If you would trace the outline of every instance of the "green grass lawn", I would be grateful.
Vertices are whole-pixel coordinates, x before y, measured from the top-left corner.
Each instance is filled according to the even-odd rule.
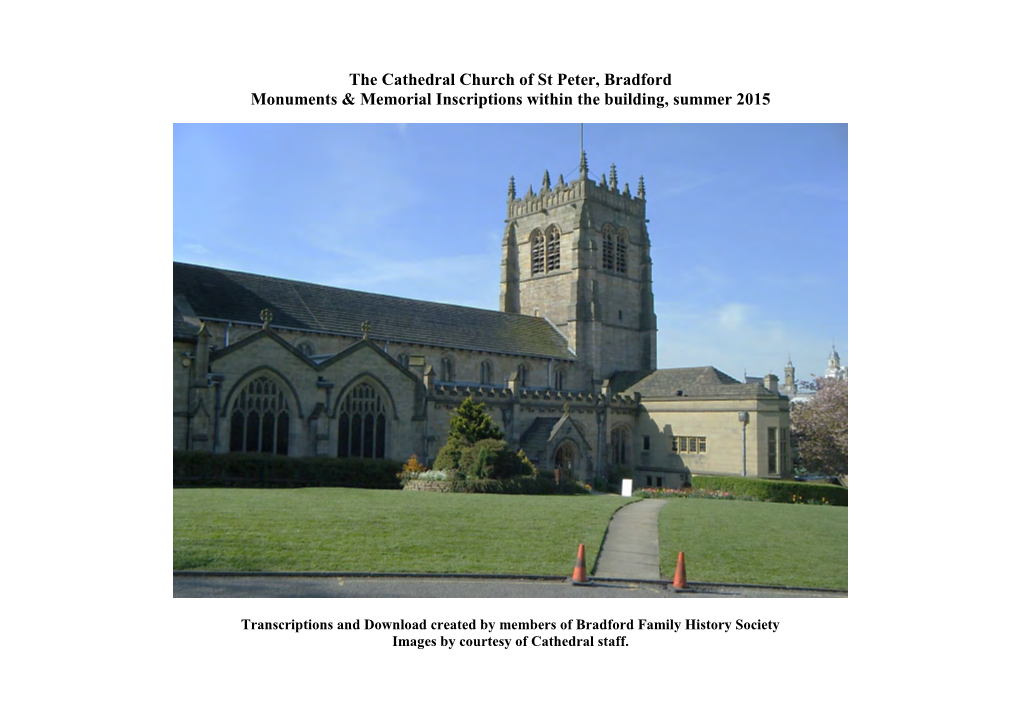
[[[589,573],[613,512],[630,500],[614,496],[551,497],[424,493],[336,488],[309,488],[280,490],[214,489],[174,489],[174,570],[474,573],[554,575],[571,576],[580,542],[585,544]]]
[[[839,507],[696,499],[677,499],[666,504],[659,515],[660,566],[664,577],[673,578],[678,552],[684,551],[687,579],[694,582],[721,582],[848,589],[848,565],[847,507]]]

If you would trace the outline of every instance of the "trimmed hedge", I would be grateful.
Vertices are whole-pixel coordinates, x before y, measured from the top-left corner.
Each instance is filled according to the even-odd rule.
[[[452,481],[452,491],[456,493],[515,494],[540,495],[571,494],[585,491],[574,482],[565,481],[557,485],[554,478],[540,473],[539,477],[521,476],[503,479],[458,479]]]
[[[252,488],[335,487],[379,489],[400,489],[400,482],[397,476],[401,471],[403,465],[396,461],[314,457],[304,458],[248,453],[215,454],[195,451],[174,451],[173,487],[229,487]]]
[[[696,489],[727,491],[738,497],[745,496],[761,501],[791,504],[795,503],[824,502],[833,506],[848,506],[847,488],[826,484],[815,484],[793,481],[781,481],[739,477],[703,476],[695,475],[692,479],[692,486]]]

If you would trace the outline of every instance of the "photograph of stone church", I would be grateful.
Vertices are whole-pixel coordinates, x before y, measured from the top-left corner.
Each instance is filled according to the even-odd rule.
[[[414,455],[429,465],[445,442],[450,414],[467,397],[482,401],[510,444],[524,451],[537,467],[586,482],[626,469],[638,486],[676,488],[688,483],[692,473],[784,478],[792,476],[789,399],[772,373],[743,383],[713,367],[658,368],[654,281],[648,225],[657,210],[647,205],[644,178],[634,186],[619,181],[614,165],[599,181],[590,176],[583,150],[577,179],[552,181],[548,173],[523,193],[512,178],[506,191],[506,218],[491,218],[494,227],[504,224],[498,311],[408,299],[174,261],[173,449],[404,460]]]

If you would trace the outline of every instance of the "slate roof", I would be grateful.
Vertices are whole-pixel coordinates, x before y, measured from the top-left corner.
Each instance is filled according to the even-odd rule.
[[[562,418],[550,417],[541,417],[535,419],[529,427],[520,437],[520,447],[531,460],[538,461],[551,437],[553,430]]]
[[[641,393],[642,399],[661,397],[676,397],[679,389],[683,397],[744,398],[767,397],[777,397],[759,384],[745,384],[710,366],[705,367],[662,369],[651,371],[627,371],[615,373],[611,380],[612,392],[628,394]]]
[[[370,338],[441,347],[563,359],[575,359],[564,338],[546,319],[368,293],[252,274],[174,262],[174,294],[185,298],[198,318],[259,324],[261,310],[268,307],[273,315],[271,326],[361,338],[361,324],[366,320],[371,324]],[[175,338],[178,325],[178,312],[175,305]]]
[[[174,330],[173,334],[174,340],[194,341],[196,339],[198,328],[186,320],[178,308],[174,303],[174,316],[173,318]]]

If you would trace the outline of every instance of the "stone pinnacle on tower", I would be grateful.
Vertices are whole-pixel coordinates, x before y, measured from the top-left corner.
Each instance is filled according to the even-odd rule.
[[[638,198],[645,199],[645,187],[644,180],[643,176],[639,176]]]
[[[508,200],[514,200],[516,197],[516,192],[515,181],[514,176],[511,176],[508,191]]]
[[[545,170],[543,177],[542,186],[542,191],[550,191],[550,178],[548,170]]]
[[[618,188],[617,175],[615,163],[612,163],[610,170],[610,181],[609,186],[611,190],[615,192]]]
[[[579,172],[582,179],[587,179],[588,175],[588,166],[586,157],[586,153],[582,150],[581,154],[580,167]]]

